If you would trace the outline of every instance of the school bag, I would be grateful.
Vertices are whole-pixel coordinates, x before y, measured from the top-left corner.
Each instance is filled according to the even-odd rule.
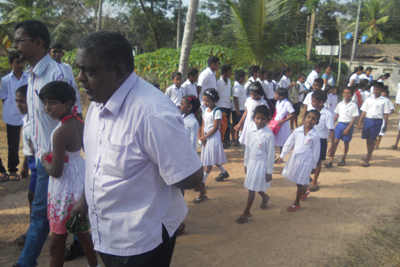
[[[363,103],[362,98],[362,97],[359,91],[356,91],[355,94],[357,98],[357,105],[360,109]]]
[[[281,127],[278,123],[279,123],[279,121],[275,121],[274,119],[276,116],[276,108],[274,114],[274,115],[271,120],[269,124],[268,125],[268,126],[273,133],[275,137],[275,135],[277,135]],[[282,119],[286,119],[288,117],[286,116]]]
[[[299,103],[299,96],[300,86],[297,82],[295,85],[295,86],[290,89],[289,94],[289,99],[288,99],[291,103],[293,105]]]
[[[222,117],[219,128],[219,131],[221,135],[221,141],[224,141],[224,135],[226,131],[228,125],[228,121],[227,114],[226,114],[222,112]],[[218,108],[214,108],[213,114],[213,118],[215,121],[215,114],[217,110],[221,110]]]

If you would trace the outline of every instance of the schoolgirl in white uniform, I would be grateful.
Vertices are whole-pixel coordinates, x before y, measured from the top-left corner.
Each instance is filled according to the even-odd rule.
[[[218,92],[214,89],[211,88],[204,91],[203,96],[203,104],[205,108],[202,115],[203,119],[203,131],[204,135],[199,139],[202,143],[201,154],[201,158],[204,168],[204,174],[203,183],[198,186],[200,194],[192,201],[195,203],[199,203],[206,199],[207,199],[206,192],[204,184],[213,166],[215,165],[220,169],[220,174],[214,179],[219,182],[229,177],[229,175],[222,165],[227,162],[221,139],[221,135],[219,129],[222,118],[222,112],[216,106],[216,104],[219,100]]]
[[[248,89],[250,93],[250,97],[248,97],[245,103],[245,111],[241,119],[237,125],[236,124],[235,130],[238,131],[242,130],[242,133],[239,139],[239,142],[246,145],[246,141],[248,129],[253,125],[254,125],[253,114],[255,108],[260,105],[264,105],[268,107],[267,101],[263,98],[264,92],[262,85],[258,82],[255,82],[250,85]]]
[[[346,86],[350,87],[355,83],[359,83],[359,74],[360,76],[363,72],[364,68],[361,66],[355,68],[353,73],[352,74],[349,79],[348,85]]]
[[[242,224],[251,219],[252,217],[250,210],[255,198],[255,191],[263,198],[259,209],[266,210],[268,202],[270,198],[264,191],[271,187],[271,183],[274,161],[274,137],[272,131],[268,128],[267,124],[270,119],[269,108],[263,105],[255,107],[253,118],[254,122],[247,134],[247,144],[245,150],[245,156],[244,163],[246,176],[244,184],[244,187],[249,190],[247,204],[241,216],[236,219],[237,223]]]
[[[282,173],[283,176],[297,184],[297,192],[295,201],[291,206],[287,207],[287,211],[294,212],[300,209],[300,200],[305,200],[309,192],[307,192],[307,186],[309,183],[309,174],[315,172],[316,167],[320,157],[320,139],[316,129],[314,126],[318,123],[320,116],[320,112],[316,110],[311,110],[307,112],[304,125],[294,130],[286,142],[283,148],[280,156],[277,162],[279,164],[283,162],[283,159],[293,147],[293,151]]]
[[[200,109],[200,104],[199,100],[196,96],[192,95],[185,95],[182,99],[180,107],[180,111],[181,111],[184,122],[185,127],[189,134],[189,137],[191,141],[191,143],[195,151],[197,151],[198,130],[199,130],[200,125],[202,122],[202,120],[199,120],[196,116]]]
[[[291,133],[289,122],[294,115],[295,111],[291,103],[287,99],[288,95],[288,91],[284,88],[278,88],[275,92],[275,100],[276,100],[274,121],[279,121],[278,125],[281,125],[279,132],[275,135],[274,144],[282,149],[286,141],[290,137]]]

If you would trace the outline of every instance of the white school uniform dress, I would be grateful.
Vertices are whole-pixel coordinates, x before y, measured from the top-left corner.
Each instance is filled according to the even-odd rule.
[[[248,89],[251,84],[252,83],[256,81],[252,76],[251,77],[250,76],[248,80],[244,85],[244,89],[246,90],[246,94],[249,98],[249,95],[250,97]]]
[[[351,80],[355,80],[355,83],[359,83],[359,75],[357,73],[353,73],[355,74],[352,74],[349,80],[349,82],[347,86],[350,87],[351,85]]]
[[[312,70],[308,76],[305,83],[305,88],[306,86],[307,90],[310,90],[311,89],[315,80],[316,79],[317,79],[319,75],[318,74],[315,70]]]
[[[338,104],[338,96],[335,94],[330,94],[330,103],[329,110],[333,115],[334,113],[334,112]]]
[[[219,165],[223,164],[227,162],[221,139],[221,135],[218,129],[211,137],[207,138],[206,146],[202,146],[201,153],[201,160],[204,166],[208,166]],[[222,113],[220,109],[216,110],[214,115],[214,110],[210,111],[208,107],[203,111],[204,131],[204,136],[213,129],[214,125],[214,120],[222,119]]]
[[[189,80],[189,79],[183,83],[181,87],[183,91],[184,95],[193,95],[197,97],[198,97],[196,82],[192,83]]]
[[[280,158],[284,158],[289,152],[293,147],[293,151],[286,165],[283,170],[282,175],[289,180],[301,185],[308,185],[312,169],[315,169],[320,157],[320,140],[319,136],[315,127],[309,131],[305,136],[304,131],[304,125],[303,125],[293,131],[293,132],[283,146]]]
[[[177,88],[177,87],[174,83],[173,85],[167,88],[165,92],[165,95],[169,98],[170,98],[173,103],[177,106],[180,106],[181,104],[182,97],[184,96],[184,92],[183,92],[182,88]]]
[[[260,105],[265,105],[269,108],[268,104],[264,98],[262,98],[259,100],[254,100],[250,97],[248,97],[245,103],[245,109],[247,109],[247,114],[242,130],[242,134],[239,139],[239,142],[246,145],[247,133],[249,128],[254,124],[253,115],[255,108]]]
[[[245,110],[245,106],[244,105],[246,101],[247,98],[246,91],[242,85],[236,81],[235,82],[232,88],[232,93],[233,97],[237,97],[238,98],[239,106],[239,111],[243,111]],[[236,111],[236,107],[234,101],[232,101],[231,108],[232,111]]]
[[[274,135],[267,125],[264,127],[258,130],[255,124],[249,129],[247,136],[247,144],[245,150],[244,165],[247,169],[244,183],[244,187],[249,190],[258,192],[262,192],[271,187],[271,182],[266,182],[266,174],[272,174],[275,154],[274,143]]]
[[[15,126],[19,126],[23,125],[23,117],[20,113],[17,107],[15,99],[15,94],[17,89],[22,86],[28,84],[28,75],[24,72],[22,72],[22,75],[19,80],[16,77],[12,71],[1,79],[0,98],[4,101],[3,105],[2,118],[3,122],[9,125]]]
[[[231,98],[232,88],[230,79],[228,78],[226,84],[222,77],[222,75],[219,80],[217,82],[216,90],[218,93],[220,98],[218,102],[216,104],[217,107],[221,108],[225,108],[230,109],[231,107]]]
[[[197,153],[197,144],[198,136],[199,124],[194,114],[192,113],[185,117],[185,114],[182,114],[182,115],[184,122],[185,128],[189,134],[189,136],[192,146]]]
[[[294,108],[293,107],[290,102],[286,99],[283,100],[276,103],[276,114],[274,119],[275,121],[279,121],[283,119],[290,114],[295,112]],[[291,133],[289,122],[290,121],[287,121],[282,124],[280,129],[278,133],[275,136],[274,144],[277,146],[282,147],[285,143]]]
[[[362,80],[368,80],[368,83],[371,83],[373,79],[373,76],[372,75],[368,76],[364,73],[360,75],[359,74],[359,79]]]
[[[202,109],[206,108],[205,107],[203,104],[203,95],[204,91],[210,88],[216,89],[216,79],[215,72],[212,71],[210,67],[208,67],[202,71],[199,76],[198,81],[198,86],[202,86],[201,91],[199,95],[199,99],[201,104]]]
[[[396,104],[400,104],[400,81],[397,85],[397,92],[396,96],[395,101]]]
[[[275,89],[274,91],[275,86],[273,82],[269,82],[266,80],[262,81],[264,82],[264,91],[266,95],[267,99],[274,99],[275,93]]]
[[[313,110],[315,108],[312,105],[312,96],[313,92],[309,92],[311,93],[308,93],[303,102],[304,105],[307,105],[307,111]],[[330,104],[330,100],[327,98],[326,102],[324,103],[324,107],[327,108],[329,108]]]
[[[385,132],[382,132],[382,131],[385,126],[385,120],[383,120],[380,133],[378,134],[381,136],[385,136]],[[391,111],[391,113],[394,109],[395,108],[393,103],[388,99],[388,103]]]
[[[354,117],[358,117],[360,115],[359,110],[357,105],[354,101],[350,101],[350,102],[346,104],[345,100],[344,100],[340,102],[335,109],[334,112],[335,113],[339,115],[338,120],[338,122],[345,123],[347,124],[351,122]]]

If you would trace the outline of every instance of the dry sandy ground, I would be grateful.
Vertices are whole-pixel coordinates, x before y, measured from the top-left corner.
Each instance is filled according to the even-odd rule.
[[[242,149],[232,148],[225,151],[229,162],[225,166],[231,176],[227,181],[220,183],[213,181],[219,172],[214,168],[206,183],[209,200],[199,204],[191,203],[197,194],[192,190],[186,192],[185,198],[189,207],[189,214],[185,220],[186,234],[178,238],[171,266],[320,266],[329,259],[329,255],[342,255],[346,244],[367,231],[368,227],[375,223],[383,216],[390,216],[396,212],[400,198],[399,190],[400,186],[398,174],[399,166],[400,150],[395,151],[390,149],[395,140],[397,132],[398,115],[391,115],[389,125],[389,131],[383,139],[380,150],[375,151],[369,168],[360,167],[360,160],[366,153],[365,142],[360,139],[360,131],[355,131],[346,166],[341,168],[336,165],[343,152],[343,145],[339,147],[333,169],[323,169],[319,179],[321,190],[311,194],[303,204],[301,210],[294,213],[287,212],[285,208],[294,201],[296,186],[281,176],[284,164],[275,166],[271,190],[266,191],[271,197],[266,211],[259,209],[261,198],[257,195],[252,211],[254,220],[242,225],[235,224],[235,219],[241,214],[247,199],[247,191],[243,187],[244,178]],[[29,181],[0,183],[0,266],[11,266],[17,259],[22,248],[12,243],[15,238],[27,230],[29,221],[28,212],[28,203],[26,197]],[[49,264],[48,240],[38,260],[40,266],[45,266]],[[85,257],[68,263],[64,266],[86,266]],[[4,149],[5,144],[3,136],[0,148]],[[6,158],[3,151],[2,159]]]

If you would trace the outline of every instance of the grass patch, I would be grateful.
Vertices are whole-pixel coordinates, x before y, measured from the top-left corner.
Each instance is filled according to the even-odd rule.
[[[360,238],[353,242],[348,244],[344,256],[336,257],[332,257],[325,266],[330,267],[339,267],[346,266],[357,267],[361,266],[365,267],[388,266],[400,266],[400,212],[396,216],[382,219],[378,224],[370,229],[369,232]]]

